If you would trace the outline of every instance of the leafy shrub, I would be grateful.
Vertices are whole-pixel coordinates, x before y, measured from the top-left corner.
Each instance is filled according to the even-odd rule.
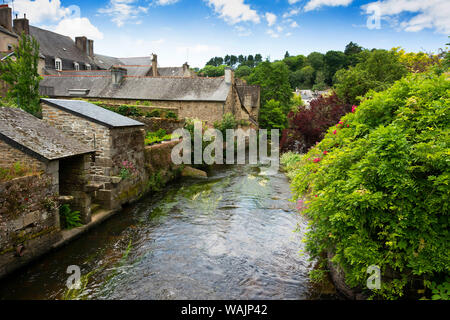
[[[170,140],[177,137],[177,135],[173,134],[167,134],[165,130],[163,129],[159,129],[158,131],[154,132],[147,132],[145,143],[147,145],[151,145],[155,143],[159,143],[165,141]]]
[[[11,166],[7,168],[1,168],[0,166],[0,182],[11,180],[20,177],[33,173],[35,170],[32,169],[20,162],[16,162]]]
[[[70,206],[67,204],[61,206],[59,210],[61,226],[65,229],[71,229],[76,228],[82,226],[81,222],[80,213],[79,211],[71,211]]]
[[[312,100],[309,107],[303,105],[299,106],[297,113],[291,112],[289,115],[289,130],[284,130],[280,148],[284,151],[295,151],[301,153],[305,153],[310,147],[314,145],[322,139],[329,127],[337,123],[342,116],[351,111],[351,106],[343,103],[334,93],[328,96],[322,96],[316,99]],[[296,142],[302,143],[297,145]]]
[[[166,118],[169,119],[178,119],[178,117],[176,113],[172,111],[168,111],[166,115]]]
[[[236,128],[238,124],[235,119],[234,115],[232,113],[228,113],[224,115],[222,121],[216,121],[214,124],[214,128],[215,128],[220,131],[221,131],[225,140],[226,134],[226,130],[229,129],[234,129]]]
[[[395,83],[390,89],[379,93],[371,92],[366,101],[342,118],[340,126],[330,128],[322,142],[308,152],[297,166],[297,172],[292,185],[296,199],[307,198],[303,213],[310,218],[310,229],[307,234],[306,247],[313,257],[318,257],[325,252],[335,252],[334,260],[344,271],[347,284],[352,287],[365,288],[367,277],[366,271],[369,266],[376,265],[382,269],[382,286],[377,295],[384,298],[397,298],[411,292],[413,280],[433,281],[449,273],[450,269],[449,243],[450,165],[448,158],[450,143],[449,115],[450,111],[450,83],[444,74],[440,76],[430,73],[411,75]]]
[[[151,111],[146,114],[146,117],[153,118],[157,118],[161,117],[161,111],[159,109],[155,109]]]
[[[116,112],[124,116],[134,116],[138,117],[142,115],[142,114],[138,107],[134,106],[122,105],[117,108]]]

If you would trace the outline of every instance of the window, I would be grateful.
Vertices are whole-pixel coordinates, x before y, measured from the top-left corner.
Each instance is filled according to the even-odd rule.
[[[79,63],[75,62],[74,65],[74,69],[77,71],[81,70],[80,69]]]
[[[62,60],[58,58],[56,58],[55,61],[55,69],[59,71],[62,71]]]
[[[91,65],[90,64],[86,64],[86,70],[91,70]]]
[[[12,51],[13,49],[13,45],[9,44],[8,44],[7,48],[8,46],[8,51]]]

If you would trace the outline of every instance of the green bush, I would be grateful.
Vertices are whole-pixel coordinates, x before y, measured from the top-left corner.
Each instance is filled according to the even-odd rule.
[[[300,202],[306,197],[306,208],[302,212],[310,218],[310,229],[307,235],[307,248],[314,258],[328,251],[335,253],[333,260],[344,270],[347,284],[352,287],[366,288],[368,266],[377,265],[382,269],[382,288],[375,293],[381,298],[397,298],[410,293],[417,288],[417,278],[422,284],[448,276],[450,267],[449,242],[450,164],[449,160],[450,144],[450,96],[450,83],[446,76],[429,73],[411,75],[395,83],[390,89],[380,93],[371,92],[363,103],[341,119],[341,123],[329,129],[323,141],[310,150],[295,167],[296,173],[292,184],[295,197]]]
[[[65,229],[71,229],[76,228],[82,226],[81,222],[80,213],[79,211],[71,211],[70,206],[67,204],[61,206],[59,210],[61,226]]]
[[[226,134],[226,130],[229,129],[236,129],[238,124],[233,114],[232,113],[228,113],[224,115],[222,121],[216,121],[214,124],[214,128],[222,132],[225,140]]]
[[[146,117],[153,118],[157,118],[161,117],[161,111],[159,109],[155,109],[151,111],[146,114]]]
[[[135,106],[121,105],[114,111],[124,116],[133,116],[138,117],[142,115],[142,114],[138,107]]]
[[[172,111],[168,111],[170,112],[167,112],[166,117],[168,119],[178,119],[178,117],[176,113]]]

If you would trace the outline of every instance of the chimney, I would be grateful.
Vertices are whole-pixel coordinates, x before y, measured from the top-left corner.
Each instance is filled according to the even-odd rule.
[[[234,76],[233,72],[231,68],[227,67],[226,69],[225,67],[225,82],[228,84],[235,84],[233,83],[234,81]]]
[[[20,35],[24,32],[27,35],[29,35],[29,20],[27,19],[25,14],[24,13],[24,17],[20,19],[16,17],[13,21],[13,26],[14,32]]]
[[[152,75],[153,77],[157,77],[158,76],[157,61],[157,56],[156,54],[152,54],[151,56],[152,66]]]
[[[92,40],[87,40],[87,45],[88,49],[87,53],[89,57],[93,58],[94,56],[94,41]]]
[[[9,8],[8,4],[2,4],[4,5],[0,5],[0,25],[6,29],[10,32],[13,32],[12,23],[12,12],[11,8]]]
[[[190,67],[187,61],[186,63],[184,63],[182,67],[183,69],[183,75],[186,76],[190,76]]]
[[[87,46],[88,48],[87,42],[87,38],[83,36],[84,37],[76,37],[75,40],[76,47],[80,49],[83,52],[87,52]]]
[[[124,80],[124,79],[127,74],[127,69],[122,68],[113,66],[111,69],[112,81],[113,86],[116,88],[120,86]]]

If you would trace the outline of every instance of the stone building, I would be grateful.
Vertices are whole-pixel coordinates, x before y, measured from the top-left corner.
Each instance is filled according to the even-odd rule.
[[[90,196],[86,193],[87,175],[91,159],[94,155],[94,149],[82,144],[77,140],[49,126],[43,121],[31,115],[20,109],[0,107],[0,167],[7,168],[17,163],[38,172],[43,172],[51,178],[51,187],[54,194],[73,198],[72,204],[73,209],[81,212],[84,224],[90,222]]]
[[[21,266],[50,249],[61,238],[58,205],[62,200],[70,204],[70,208],[74,211],[80,211],[83,224],[91,221],[90,204],[90,196],[86,189],[86,176],[90,160],[94,153],[90,148],[33,116],[20,109],[0,107],[0,169],[2,173],[0,181],[0,277],[5,274]]]
[[[4,56],[12,52],[14,47],[18,42],[18,35],[13,31],[12,24],[12,15],[11,8],[6,4],[2,4],[4,5],[0,5],[0,55]]]
[[[144,149],[144,124],[84,101],[71,100],[41,99],[43,119],[52,126],[62,131],[96,151],[95,161],[91,162],[88,178],[90,182],[90,186],[94,192],[94,202],[107,209],[117,209],[123,204],[137,198],[140,192],[141,184],[146,179]]]
[[[142,77],[128,76],[128,70],[124,68],[113,67],[110,72],[97,71],[86,76],[74,76],[70,75],[58,76],[45,76],[41,83],[41,94],[56,98],[81,98],[95,100],[100,100],[107,103],[116,104],[134,104],[138,101],[143,102],[149,102],[151,106],[177,109],[179,118],[195,118],[206,121],[210,124],[222,119],[224,114],[229,113],[234,114],[237,120],[245,120],[257,126],[257,116],[259,112],[259,98],[260,90],[259,86],[252,87],[247,91],[244,84],[235,82],[233,70],[227,69],[224,77],[214,78],[207,78],[165,77],[161,76],[155,77]]]

